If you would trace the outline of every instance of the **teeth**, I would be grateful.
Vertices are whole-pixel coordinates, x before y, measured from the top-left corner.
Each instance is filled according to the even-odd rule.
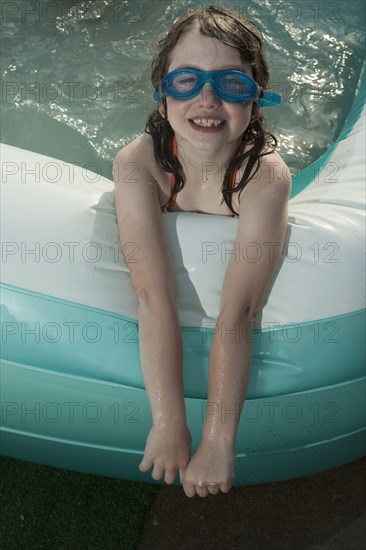
[[[218,119],[193,119],[194,123],[201,126],[208,127],[216,127],[222,125],[224,121],[216,120]]]

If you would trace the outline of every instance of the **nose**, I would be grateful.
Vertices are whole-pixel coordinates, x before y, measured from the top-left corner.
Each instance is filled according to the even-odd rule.
[[[205,83],[199,95],[200,103],[202,105],[208,106],[213,105],[215,106],[221,103],[221,99],[217,96],[213,87],[211,83]]]

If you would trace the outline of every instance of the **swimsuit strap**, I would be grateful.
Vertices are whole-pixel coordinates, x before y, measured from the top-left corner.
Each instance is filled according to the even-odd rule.
[[[166,211],[167,210],[175,203],[176,199],[177,193],[174,193],[175,181],[175,176],[176,175],[172,174],[171,183],[171,196],[169,202],[166,207]],[[238,168],[236,168],[231,172],[230,177],[230,189],[233,189],[235,185],[236,181],[236,176]],[[175,157],[177,154],[177,144],[176,139],[174,134],[172,142],[172,152]],[[239,153],[241,148],[240,144],[235,154],[236,157]]]

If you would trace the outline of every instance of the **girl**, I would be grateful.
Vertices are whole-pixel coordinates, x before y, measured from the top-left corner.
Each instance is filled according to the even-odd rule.
[[[291,187],[291,177],[288,169],[276,150],[277,140],[265,130],[261,107],[279,104],[279,95],[268,92],[269,76],[259,33],[248,20],[231,10],[211,6],[206,9],[195,10],[178,19],[165,38],[159,42],[160,50],[152,65],[152,81],[159,104],[150,116],[143,134],[122,149],[115,158],[115,175],[116,204],[121,246],[134,241],[138,247],[138,262],[128,263],[133,287],[138,299],[139,342],[142,371],[151,406],[153,423],[139,468],[143,473],[153,466],[152,479],[173,483],[178,469],[186,496],[215,494],[229,491],[234,477],[234,454],[236,433],[250,372],[251,348],[250,336],[237,341],[229,331],[240,325],[240,334],[248,334],[274,272],[281,252],[287,225],[287,205]],[[215,331],[210,352],[208,402],[217,404],[216,411],[204,424],[201,443],[191,458],[191,436],[186,422],[182,370],[182,342],[176,302],[176,276],[161,214],[164,210],[195,212],[239,217],[235,244],[241,250],[244,243],[255,242],[265,252],[264,243],[275,242],[274,257],[263,253],[257,262],[234,262],[234,255],[230,255],[222,289],[220,314],[217,323],[224,323],[229,335],[220,340],[220,331]],[[221,169],[204,174],[204,167],[213,164]],[[138,177],[132,181],[129,177],[132,162]],[[221,414],[222,407],[237,414]],[[156,324],[156,311],[160,319]]]

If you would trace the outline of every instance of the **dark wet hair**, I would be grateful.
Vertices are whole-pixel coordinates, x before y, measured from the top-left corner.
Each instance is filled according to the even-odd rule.
[[[251,65],[254,79],[263,91],[269,88],[269,72],[262,48],[261,32],[254,24],[243,16],[231,10],[214,6],[210,6],[205,9],[194,10],[176,20],[165,38],[158,42],[159,52],[152,62],[152,71],[151,80],[156,91],[161,80],[168,71],[173,51],[181,37],[187,32],[198,26],[202,35],[217,39],[223,43],[239,50],[241,60]],[[261,110],[254,101],[251,121],[241,137],[240,148],[240,153],[231,160],[225,174],[222,189],[223,198],[231,211],[236,214],[232,206],[232,192],[241,192],[250,179],[256,174],[259,168],[259,158],[272,152],[277,146],[277,139],[265,129],[265,121]],[[162,117],[157,106],[148,118],[144,131],[152,136],[156,161],[164,171],[175,174],[175,186],[171,196],[183,189],[185,182],[185,176],[183,168],[177,157],[173,156],[172,145],[174,132],[166,118]],[[246,157],[248,161],[240,182],[231,191],[230,186],[230,174],[234,169],[240,167]],[[162,101],[165,113],[167,113],[167,100],[163,96]],[[244,144],[254,145],[250,151],[245,151]],[[249,177],[254,166],[256,166],[254,173]],[[267,152],[262,152],[267,145]]]

